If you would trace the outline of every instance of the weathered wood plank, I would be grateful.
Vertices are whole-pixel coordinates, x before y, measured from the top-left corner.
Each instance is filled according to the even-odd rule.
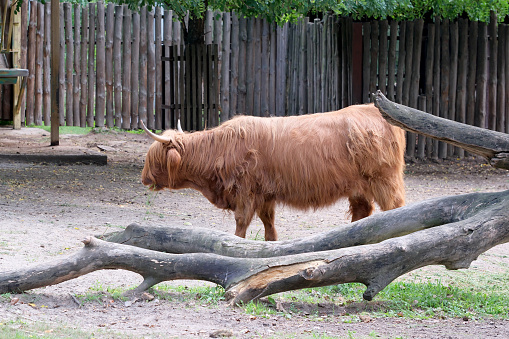
[[[81,51],[81,7],[77,4],[73,4],[74,20],[74,46],[73,65],[75,74],[73,80],[73,107],[72,111],[74,124],[76,126],[81,126],[80,113],[81,72],[82,74],[80,61]],[[50,104],[49,99],[48,100],[48,104]],[[48,83],[49,85],[49,78]]]
[[[118,129],[121,127],[122,115],[122,50],[123,22],[123,6],[118,6],[118,4],[115,8],[114,38],[113,42],[114,82],[114,103],[115,121],[115,125]]]
[[[81,89],[80,102],[80,127],[86,127],[87,122],[88,86],[88,73],[87,69],[88,59],[88,52],[89,32],[88,28],[89,24],[89,10],[88,6],[82,6],[82,32],[81,47],[80,64],[81,74],[80,85]]]
[[[50,50],[51,44],[50,40],[51,36],[51,4],[47,2],[44,6],[44,25],[43,68],[43,120],[46,125],[50,125],[51,121],[51,72],[49,71],[51,68]],[[79,32],[79,23],[78,23],[75,31]],[[79,122],[79,116],[75,116],[75,120]]]
[[[36,52],[35,71],[35,102],[34,113],[35,121],[37,125],[43,125],[43,116],[42,112],[43,104],[43,53],[44,31],[44,6],[41,2],[32,3],[38,7],[37,12],[37,18],[36,41],[35,40],[36,47],[35,54]],[[44,121],[46,125],[50,124],[48,120]]]
[[[95,63],[96,59],[95,56],[96,34],[95,29],[96,31],[96,3],[89,3],[89,24],[88,28],[89,33],[88,48],[88,73],[87,77],[88,89],[87,112],[87,125],[90,127],[94,127],[95,113],[95,97],[96,93],[95,88],[96,77],[95,68]]]
[[[96,90],[95,127],[104,127],[105,115],[105,102],[106,98],[105,93],[105,21],[105,10],[103,2],[99,1],[97,4],[97,16],[96,21],[97,25],[96,40]]]
[[[132,27],[131,62],[132,62],[131,69],[131,115],[130,128],[134,130],[139,129],[138,121],[139,119],[146,122],[146,117],[143,113],[139,111],[139,104],[141,103],[140,96],[140,84],[144,83],[140,80],[140,70],[142,68],[140,61],[140,20],[140,13],[134,12],[132,15]]]
[[[231,18],[230,13],[223,13],[223,35],[222,54],[221,83],[221,121],[224,122],[230,118],[230,73],[229,75],[230,67],[230,61],[231,51],[230,47],[231,37]]]
[[[148,127],[154,129],[155,127],[154,104],[155,106],[155,83],[156,79],[155,72],[155,57],[154,14],[154,10],[153,8],[149,11],[147,11],[147,117]]]
[[[155,118],[154,123],[154,129],[162,129],[162,122],[163,120],[161,107],[162,103],[162,65],[161,61],[162,53],[162,39],[161,35],[162,27],[162,7],[155,7],[154,20],[154,60],[155,64],[154,69],[154,79],[155,83],[154,92],[154,114]]]
[[[112,3],[108,3],[106,10],[106,22],[105,53],[105,79],[106,101],[106,126],[110,127],[114,127],[114,107],[113,84],[113,74],[114,76],[113,65],[114,61],[113,56],[114,33],[115,15],[115,5]]]
[[[139,61],[137,64],[139,68],[139,95],[138,97],[139,101],[133,102],[137,107],[139,119],[145,122],[148,127],[147,114],[147,87],[148,71],[147,67],[148,61],[148,53],[147,26],[147,8],[143,7],[140,12],[140,25],[139,29],[140,39],[138,40],[139,48]],[[132,123],[134,125],[138,128],[140,127],[137,121]],[[132,81],[135,81],[134,77]]]

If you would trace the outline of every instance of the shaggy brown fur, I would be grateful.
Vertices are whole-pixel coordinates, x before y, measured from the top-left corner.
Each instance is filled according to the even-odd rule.
[[[339,111],[298,116],[265,118],[245,116],[239,116],[214,129],[191,133],[180,133],[173,130],[166,131],[162,136],[169,140],[163,143],[156,140],[150,147],[142,174],[142,182],[154,190],[192,188],[200,191],[215,206],[233,211],[237,225],[235,234],[244,238],[255,211],[265,225],[265,240],[277,240],[277,233],[274,227],[275,203],[280,202],[300,209],[317,208],[332,204],[342,197],[348,197],[353,221],[369,216],[373,211],[375,201],[383,211],[404,205],[404,185],[403,178],[405,139],[403,130],[387,123],[374,105],[358,105],[348,107]]]

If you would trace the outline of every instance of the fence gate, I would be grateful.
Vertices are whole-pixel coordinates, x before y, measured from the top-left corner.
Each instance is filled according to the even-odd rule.
[[[218,44],[183,45],[163,46],[162,65],[163,69],[163,99],[162,112],[164,129],[175,128],[177,119],[181,119],[182,128],[187,131],[201,130],[206,127],[211,127],[219,125],[219,107],[218,48]]]

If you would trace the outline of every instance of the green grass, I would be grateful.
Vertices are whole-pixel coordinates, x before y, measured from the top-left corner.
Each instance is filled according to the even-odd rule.
[[[250,302],[240,307],[248,314],[264,317],[279,315],[289,318],[302,312],[300,308],[302,304],[331,304],[334,313],[344,307],[353,314],[367,312],[376,317],[401,317],[418,319],[452,317],[475,319],[480,318],[500,318],[509,319],[509,276],[503,272],[499,273],[472,274],[468,270],[450,273],[446,272],[443,276],[425,279],[416,278],[393,282],[378,294],[371,303],[361,299],[366,286],[359,283],[345,284],[287,292],[270,296],[262,302]],[[150,292],[160,299],[184,303],[193,301],[206,305],[215,305],[224,300],[224,289],[219,286],[205,286],[189,287],[181,285],[173,286],[163,283],[153,286]],[[89,289],[103,293],[90,293],[82,297],[86,301],[97,301],[106,294],[114,299],[119,299],[124,291],[96,284]],[[316,308],[317,312],[305,314],[318,321],[322,318],[319,313],[320,308]],[[276,310],[276,300],[285,302],[284,310]]]
[[[362,300],[362,294],[365,289],[365,285],[357,283],[344,284],[313,289],[305,289],[300,291],[288,292],[283,298],[293,301],[312,303],[327,302],[333,302],[342,306],[361,305],[360,309],[367,309],[375,316],[415,318],[452,317],[475,318],[509,318],[509,276],[503,273],[484,274],[474,278],[465,276],[459,272],[454,281],[449,281],[445,283],[440,280],[436,281],[400,281],[391,283],[375,297],[373,301],[369,303]]]
[[[60,126],[59,129],[59,134],[88,134],[92,129],[93,128],[87,127],[86,128],[71,126]],[[29,127],[39,128],[48,132],[52,131],[50,126],[42,126],[30,125]]]
[[[199,301],[200,303],[208,305],[217,305],[220,301],[224,301],[224,289],[220,286],[198,286],[190,287],[181,285],[173,286],[164,283],[160,283],[152,288],[150,292],[160,299],[165,300],[183,302],[189,302],[193,300]]]
[[[3,321],[5,322],[0,321],[0,338],[19,339],[37,338],[46,339],[66,338],[81,339],[99,338],[104,337],[113,338],[131,338],[133,337],[125,334],[115,333],[98,329],[93,332],[80,330],[75,326],[58,323],[42,322],[34,322],[26,320],[16,319],[18,320]]]
[[[82,304],[87,303],[98,303],[103,305],[105,301],[110,300],[115,300],[126,301],[128,298],[123,295],[127,291],[124,287],[119,287],[103,286],[98,280],[94,285],[89,288],[89,292],[83,294],[79,294],[75,295],[76,299]]]

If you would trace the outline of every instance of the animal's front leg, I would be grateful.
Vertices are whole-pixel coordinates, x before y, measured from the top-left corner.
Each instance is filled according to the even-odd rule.
[[[235,211],[236,228],[235,235],[240,237],[245,238],[247,229],[254,215],[255,210],[253,201],[242,201],[244,202],[237,203]]]
[[[349,196],[350,207],[350,211],[352,219],[352,222],[359,220],[363,218],[367,217],[373,213],[374,209],[374,203],[362,196]]]

